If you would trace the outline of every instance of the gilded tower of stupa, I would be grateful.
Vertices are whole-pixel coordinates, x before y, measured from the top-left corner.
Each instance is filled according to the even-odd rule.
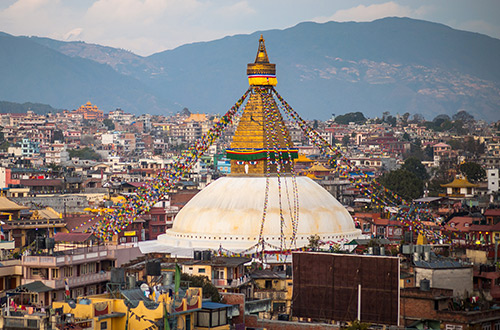
[[[248,80],[252,91],[237,128],[231,144],[231,148],[227,149],[227,156],[231,161],[231,175],[262,175],[266,173],[268,164],[271,173],[278,171],[275,160],[280,157],[286,162],[297,158],[297,151],[294,147],[276,103],[271,95],[271,87],[277,84],[275,64],[270,63],[266,50],[263,36],[261,35],[255,62],[247,65]],[[292,166],[283,166],[279,170],[283,172],[289,172]],[[271,160],[271,164],[266,163]]]

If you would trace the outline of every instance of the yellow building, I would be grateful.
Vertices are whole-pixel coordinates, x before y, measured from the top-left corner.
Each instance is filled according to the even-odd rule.
[[[174,299],[167,293],[159,294],[158,302],[152,295],[146,298],[140,289],[132,290],[119,299],[108,294],[92,296],[85,298],[80,298],[75,302],[54,302],[51,307],[60,315],[58,323],[62,324],[66,323],[80,326],[84,329],[106,329],[110,330],[137,329],[158,329],[163,323],[166,315],[171,329],[195,329],[195,313],[202,310],[202,288],[188,288],[182,298],[178,297]],[[216,329],[230,329],[226,327],[219,327]]]
[[[223,292],[241,292],[242,288],[249,284],[250,278],[249,276],[245,274],[244,264],[250,262],[252,258],[242,257],[216,257],[209,260],[191,260],[182,264],[182,272],[191,275],[200,276],[206,276],[216,288]]]
[[[74,113],[82,115],[84,119],[89,120],[97,120],[101,121],[105,118],[104,117],[103,111],[99,110],[97,106],[96,105],[92,105],[91,102],[87,102],[87,103],[76,110],[74,110]]]
[[[279,314],[286,314],[290,315],[291,309],[292,293],[293,285],[291,276],[286,276],[285,272],[277,272],[269,270],[256,270],[251,275],[255,285],[254,290],[254,299],[271,299],[272,308],[267,315],[262,315],[266,318],[277,318]]]
[[[451,183],[443,184],[441,186],[447,189],[446,193],[446,197],[453,198],[468,198],[476,196],[476,188],[479,186],[476,184],[474,184],[468,181],[467,178],[461,176],[454,179]]]

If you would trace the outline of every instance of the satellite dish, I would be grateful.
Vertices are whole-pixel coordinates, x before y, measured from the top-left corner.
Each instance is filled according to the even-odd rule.
[[[140,289],[143,291],[141,292],[145,292],[149,290],[149,286],[145,283],[144,283],[142,285],[141,283]]]

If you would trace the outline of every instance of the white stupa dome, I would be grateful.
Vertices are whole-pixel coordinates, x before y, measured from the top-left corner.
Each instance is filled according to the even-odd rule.
[[[264,211],[266,177],[248,177],[230,176],[220,178],[209,185],[188,202],[175,218],[173,228],[158,237],[158,244],[179,248],[198,249],[217,249],[221,247],[236,252],[247,250],[258,243]],[[286,244],[285,248],[290,248],[290,240],[293,234],[292,221],[294,199],[293,180],[296,180],[298,193],[299,211],[296,245],[291,248],[308,245],[310,235],[318,235],[321,240],[341,242],[360,236],[360,230],[355,228],[352,218],[345,208],[327,191],[311,179],[303,176],[294,178],[290,176],[280,178],[281,194],[281,208],[280,208],[278,178],[274,176],[269,178],[268,204],[263,231],[263,237],[266,242],[277,247],[281,245],[281,224],[280,209],[284,217],[283,233]]]

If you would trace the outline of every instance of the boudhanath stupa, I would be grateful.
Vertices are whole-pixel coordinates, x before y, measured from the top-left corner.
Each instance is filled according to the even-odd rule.
[[[264,40],[261,36],[255,62],[247,65],[247,74],[251,92],[237,127],[230,147],[226,151],[231,164],[231,173],[214,181],[192,198],[176,216],[172,227],[154,241],[141,242],[139,245],[143,253],[162,252],[181,257],[192,257],[195,250],[223,250],[238,253],[251,253],[263,248],[273,250],[293,249],[308,246],[311,235],[317,235],[323,241],[344,242],[359,237],[362,233],[355,227],[352,217],[345,208],[325,189],[308,177],[295,175],[293,169],[293,159],[297,158],[298,152],[294,147],[276,102],[272,96],[272,89],[277,83],[275,64],[269,62]]]

